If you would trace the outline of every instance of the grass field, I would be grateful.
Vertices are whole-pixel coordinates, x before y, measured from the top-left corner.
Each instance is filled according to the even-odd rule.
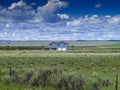
[[[0,51],[0,90],[115,90],[115,78],[116,74],[120,74],[120,53],[86,53],[58,52],[43,51],[31,50],[4,50]],[[62,88],[58,87],[59,83],[59,81]],[[119,84],[119,88],[118,90],[120,89],[120,81]],[[65,81],[68,82],[66,86]],[[82,88],[77,89],[78,86]],[[42,78],[46,79],[42,81]],[[60,80],[64,80],[64,82],[62,81]],[[80,83],[79,85],[76,83]],[[38,81],[40,80],[41,82]]]
[[[120,48],[120,44],[113,44],[109,45],[105,45],[99,47],[103,48]]]

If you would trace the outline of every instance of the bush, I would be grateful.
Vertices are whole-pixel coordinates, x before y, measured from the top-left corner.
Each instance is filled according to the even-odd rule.
[[[6,75],[2,78],[2,82],[6,84],[10,84],[11,82],[11,77],[7,75]]]
[[[83,87],[85,83],[85,78],[81,77],[83,76],[77,75],[66,75],[62,77],[58,83],[58,89],[62,90],[63,87],[65,90],[83,90]]]
[[[98,77],[100,76],[94,77],[94,80],[89,80],[82,76],[77,74],[66,74],[61,72],[63,71],[57,68],[52,68],[54,69],[41,69],[37,70],[33,69],[29,69],[26,71],[25,69],[23,73],[18,73],[21,71],[19,70],[11,70],[12,73],[4,76],[2,79],[3,82],[7,84],[13,83],[15,84],[19,84],[29,87],[43,87],[41,88],[50,87],[48,86],[56,88],[59,90],[100,90],[102,86],[103,87],[107,87],[112,84],[111,83],[109,79],[102,79]]]
[[[40,86],[45,87],[49,82],[50,84],[49,78],[52,73],[53,72],[49,69],[44,69],[46,70],[39,70],[36,72],[35,73],[31,79],[30,81],[30,85],[35,86]]]
[[[35,72],[35,71],[31,69],[25,72],[21,75],[21,79],[20,83],[26,85],[24,86],[29,85],[30,81],[33,76]]]

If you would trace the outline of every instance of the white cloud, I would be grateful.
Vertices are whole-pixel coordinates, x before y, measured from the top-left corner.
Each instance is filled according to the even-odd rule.
[[[91,19],[95,19],[98,18],[98,15],[93,15],[89,18]]]
[[[48,3],[46,5],[38,7],[38,11],[37,15],[39,18],[42,17],[44,21],[50,22],[54,22],[58,20],[58,16],[53,12],[57,12],[56,11],[67,6],[67,3],[63,1],[57,0],[48,0]]]
[[[81,24],[81,20],[80,19],[76,19],[72,21],[68,21],[66,24],[66,25],[71,26],[77,26]]]
[[[120,16],[113,16],[113,17],[109,15],[107,16],[101,16],[103,17],[96,15],[92,15],[94,16],[88,16],[77,18],[73,20],[72,20],[66,22],[67,28],[70,27],[70,30],[73,31],[74,34],[75,32],[79,34],[79,35],[83,37],[79,37],[80,39],[95,40],[95,39],[100,40],[104,40],[115,39],[119,40],[120,38],[119,36],[120,32]]]
[[[98,3],[99,4],[95,4],[95,8],[101,8],[102,6],[102,4]]]
[[[108,15],[104,17],[108,18],[112,18],[111,17],[110,15]]]
[[[34,17],[34,12],[33,14],[34,11],[31,6],[27,5],[25,2],[21,1],[17,2],[19,3],[15,3],[11,4],[11,6],[7,8],[2,8],[0,11],[0,22],[18,22],[22,21],[23,22],[27,20],[33,19]]]
[[[23,0],[18,1],[20,2],[15,2],[12,4],[7,8],[2,8],[1,6],[0,11],[1,11],[0,14],[0,22],[22,22],[24,21],[29,22],[29,21],[34,23],[38,22],[36,23],[40,22],[38,23],[45,22],[55,22],[60,20],[57,14],[55,14],[56,11],[62,8],[65,8],[67,6],[67,2],[62,1],[58,0],[48,0],[48,3],[42,6],[38,6],[38,9],[35,11],[32,6],[33,6],[34,3],[31,4],[33,5],[25,3]]]
[[[48,0],[48,3],[46,5],[38,7],[38,12],[40,12],[44,14],[45,12],[45,14],[54,12],[59,9],[67,6],[67,3],[59,0]]]
[[[3,40],[63,40],[61,39],[70,40],[74,40],[83,39],[92,40],[97,39],[101,40],[114,39],[120,39],[119,34],[120,36],[120,15],[114,16],[106,15],[108,16],[102,16],[95,15],[89,16],[87,15],[83,17],[75,18],[70,18],[69,15],[65,14],[56,14],[55,12],[58,10],[67,6],[67,3],[63,1],[57,0],[49,0],[48,3],[42,6],[39,6],[36,12],[32,9],[32,5],[28,5],[28,4],[22,1],[16,2],[18,3],[14,3],[8,8],[10,9],[1,7],[0,10],[0,39]]]
[[[0,25],[3,29],[4,27],[4,31],[1,32],[0,37],[2,39],[23,40],[64,40],[76,40],[80,39],[93,40],[104,40],[115,39],[119,40],[120,38],[119,36],[120,32],[120,22],[116,22],[116,24],[107,22],[113,18],[113,17],[109,18],[105,17],[107,16],[101,17],[94,17],[97,19],[89,19],[95,15],[91,16],[88,16],[77,18],[73,20],[66,21],[66,23],[71,23],[68,25],[66,25],[63,21],[54,23],[17,23],[19,24],[15,23],[10,24],[10,28],[5,27],[4,25]],[[74,22],[77,22],[75,21],[81,22],[74,25],[73,21]],[[119,16],[114,16],[114,17],[118,17]]]
[[[7,22],[6,27],[7,28],[11,27],[10,26]]]
[[[69,19],[69,15],[65,14],[57,14],[61,20],[68,20]]]
[[[112,24],[116,23],[119,23],[120,21],[120,16],[115,16],[111,18],[107,21],[110,23],[114,23]]]
[[[16,3],[14,1],[13,5],[12,3],[10,7],[8,7],[9,10],[16,9],[14,8],[19,7],[26,6],[26,3],[22,2],[24,1],[22,0]]]

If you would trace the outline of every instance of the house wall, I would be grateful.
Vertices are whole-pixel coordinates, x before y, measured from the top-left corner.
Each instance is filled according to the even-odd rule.
[[[58,51],[66,51],[68,49],[66,48],[57,48]]]
[[[58,51],[62,51],[62,48],[57,48]]]
[[[57,50],[60,51],[66,51],[68,48],[68,44],[64,43],[61,43],[57,45]]]

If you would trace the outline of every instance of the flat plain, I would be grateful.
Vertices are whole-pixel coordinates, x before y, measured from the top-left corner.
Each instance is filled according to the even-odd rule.
[[[88,53],[72,52],[66,52],[48,51],[42,50],[44,51],[38,50],[1,50],[0,53],[0,90],[115,90],[116,78],[116,74],[120,75],[120,54],[119,52],[115,53],[108,52],[104,53],[103,52],[99,53],[95,52],[95,53],[86,52]],[[117,83],[120,85],[120,82]],[[120,86],[117,87],[120,89]],[[79,83],[79,85],[76,84]],[[42,79],[45,78],[44,80]]]

